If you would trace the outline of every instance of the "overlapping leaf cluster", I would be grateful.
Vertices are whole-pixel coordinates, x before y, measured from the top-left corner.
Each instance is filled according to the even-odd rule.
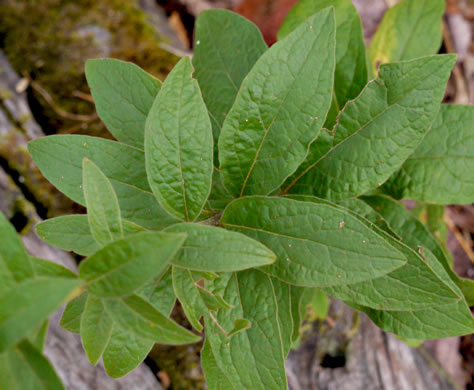
[[[19,368],[23,358],[40,356],[34,332],[44,328],[43,321],[68,296],[70,300],[61,321],[66,329],[80,334],[88,358],[95,365],[102,356],[108,374],[116,378],[127,373],[144,360],[154,343],[181,344],[197,342],[205,335],[201,358],[209,389],[287,389],[284,361],[297,338],[306,300],[316,291],[335,297],[366,313],[380,328],[410,339],[442,338],[471,333],[474,323],[468,304],[474,304],[473,282],[457,277],[441,241],[396,199],[403,197],[439,205],[474,202],[473,107],[441,105],[445,87],[455,61],[454,55],[436,55],[441,39],[442,0],[405,0],[388,12],[366,55],[360,19],[350,0],[301,0],[289,14],[280,31],[279,42],[268,49],[255,25],[229,11],[204,11],[197,20],[194,58],[182,58],[163,84],[134,65],[110,59],[89,61],[85,70],[99,114],[118,142],[86,136],[51,136],[31,142],[28,150],[46,178],[73,200],[87,207],[87,215],[69,215],[39,223],[37,232],[48,244],[86,256],[76,276],[26,255],[5,221],[2,225],[13,243],[0,251],[4,294],[0,294],[0,358]],[[194,331],[183,328],[169,317],[177,297]]]

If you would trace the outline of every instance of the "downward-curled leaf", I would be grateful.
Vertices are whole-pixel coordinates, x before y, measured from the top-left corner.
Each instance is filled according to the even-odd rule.
[[[80,277],[88,283],[88,292],[103,297],[109,297],[129,295],[164,271],[184,241],[187,235],[180,233],[152,233],[144,232],[115,241],[96,252],[80,264],[79,271]]]
[[[262,55],[243,82],[234,104],[223,124],[218,146],[222,180],[227,189],[235,196],[254,194],[267,194],[278,188],[281,184],[305,159],[310,143],[317,138],[320,128],[323,123],[330,105],[335,59],[335,29],[334,10],[326,9],[310,18],[284,40],[278,42]]]
[[[248,20],[237,14],[226,10],[211,9],[201,12],[196,20],[193,64],[196,70],[195,75],[201,89],[203,98],[206,104],[212,124],[214,139],[216,145],[223,122],[235,99],[244,78],[260,56],[264,53],[267,48],[260,31],[257,26]]]
[[[183,246],[178,253],[172,260],[173,264],[196,271],[227,272],[239,271],[245,269],[267,265],[275,262],[275,257],[274,253],[259,242],[239,233],[229,231],[216,227],[197,224],[184,223],[171,226],[165,230],[169,232],[188,234],[186,240]]]
[[[162,344],[179,345],[198,342],[201,338],[182,327],[158,311],[148,302],[136,295],[132,295],[124,298],[109,299],[103,300],[103,304],[117,326],[119,326],[125,332],[131,332],[144,339],[151,340]]]
[[[444,13],[445,5],[445,0],[402,0],[396,5],[387,11],[377,31],[372,40],[369,50],[369,54],[373,72],[375,73],[379,65],[384,63],[395,62],[417,58],[428,55],[436,54],[440,47],[442,39],[442,17]]]
[[[175,67],[167,77],[150,111],[146,124],[145,144],[147,177],[153,192],[160,203],[171,215],[183,220],[193,221],[198,217],[210,192],[213,167],[213,147],[211,123],[196,80],[192,78],[193,69],[189,58],[184,57]]]
[[[248,197],[233,201],[225,210],[220,223],[226,228],[239,231],[260,241],[274,251],[277,256],[276,264],[260,268],[265,272],[291,284],[309,287],[317,287],[348,284],[379,277],[400,267],[406,262],[404,255],[349,213],[329,205],[304,202],[284,198]]]
[[[412,199],[437,204],[468,204],[474,202],[474,106],[442,105],[438,115],[431,129],[427,134],[420,145],[383,187],[398,197]]]
[[[0,388],[7,390],[66,390],[55,372],[53,367],[46,357],[42,355],[40,350],[27,340],[23,340],[17,345],[11,348],[2,354],[0,354]]]
[[[40,326],[45,319],[57,309],[73,290],[79,286],[80,281],[70,278],[40,278],[36,279],[27,279],[15,285],[0,295],[0,353],[19,342],[23,338]]]
[[[221,311],[215,315],[218,325],[209,316],[206,320],[206,335],[218,367],[236,389],[275,390],[287,390],[287,384],[284,363],[285,359],[284,344],[279,323],[279,315],[278,304],[271,278],[263,273],[256,270],[248,270],[237,273],[225,274],[209,284],[212,292],[222,294],[224,299],[234,306],[235,308]],[[251,327],[229,338],[219,327],[220,326],[228,333],[234,326],[234,321],[243,318],[251,322]],[[236,359],[235,356],[246,357]]]
[[[145,123],[148,112],[161,86],[161,82],[134,64],[114,59],[101,59],[97,60],[87,60],[85,69],[87,81],[91,89],[98,114],[109,130],[119,141],[138,147],[143,148]]]
[[[411,61],[382,65],[377,79],[369,83],[358,98],[348,103],[339,115],[334,131],[334,138],[332,147],[327,153],[320,157],[286,185],[283,192],[301,193],[318,196],[326,199],[339,200],[359,195],[379,186],[393,174],[419,145],[439,110],[439,104],[443,96],[446,83],[455,61],[455,56],[451,55],[425,57]]]
[[[110,182],[102,172],[92,161],[85,158],[83,162],[83,188],[88,214],[89,227],[94,238],[100,246],[104,245],[115,240],[123,237],[123,230],[120,209],[117,197]]]

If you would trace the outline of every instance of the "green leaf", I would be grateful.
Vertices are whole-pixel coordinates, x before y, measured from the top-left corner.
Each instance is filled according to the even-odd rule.
[[[226,272],[230,272],[267,265],[275,262],[275,257],[274,253],[259,242],[239,233],[229,231],[216,227],[198,224],[183,223],[170,226],[164,231],[176,233],[186,233],[187,237],[184,245],[171,262],[175,265],[197,271]]]
[[[19,344],[0,355],[0,388],[7,390],[66,390],[57,375],[51,363],[42,355],[40,350],[27,340],[23,340]]]
[[[267,194],[277,189],[288,176],[292,174],[304,160],[308,152],[309,145],[316,139],[326,116],[331,102],[335,59],[335,29],[334,10],[327,9],[310,18],[285,39],[275,44],[262,55],[243,82],[234,104],[223,124],[218,146],[222,180],[227,189],[235,196],[254,194]]]
[[[209,342],[218,367],[226,376],[228,380],[236,389],[269,390],[277,389],[287,390],[287,383],[284,364],[285,357],[282,337],[279,322],[278,304],[271,278],[263,273],[256,270],[248,270],[237,273],[223,274],[213,282],[211,291],[215,294],[222,294],[225,300],[232,304],[235,308],[218,312],[215,317],[227,333],[234,328],[234,321],[244,318],[252,323],[251,328],[236,334],[232,338],[228,338],[210,318],[206,318],[206,336]]]
[[[292,308],[291,285],[290,285],[273,277],[271,279],[278,308],[278,316],[281,338],[283,345],[284,356],[286,360],[291,347],[294,325]]]
[[[101,247],[113,241],[123,237],[123,229],[121,219],[121,213],[117,197],[110,182],[100,169],[86,157],[83,161],[83,188],[88,214],[88,218],[90,230],[94,238]]]
[[[36,225],[36,229],[37,233],[42,240],[53,246],[67,251],[71,251],[84,256],[89,256],[99,249],[100,247],[93,237],[89,227],[88,215],[76,214],[78,215],[66,215],[46,220]],[[123,232],[125,236],[146,230],[132,222],[130,222],[122,219]]]
[[[299,337],[301,323],[302,323],[305,317],[306,313],[306,307],[307,301],[306,296],[313,292],[313,289],[298,287],[290,285],[291,312],[293,321],[292,343],[294,343]]]
[[[281,40],[289,34],[311,15],[333,5],[335,10],[336,24],[336,63],[334,83],[335,97],[335,106],[338,111],[343,108],[347,101],[356,97],[360,92],[367,82],[366,51],[361,21],[356,9],[350,0],[301,0],[290,10],[278,32],[278,39]]]
[[[73,333],[80,333],[80,329],[81,317],[88,297],[88,293],[84,293],[79,296],[68,302],[62,316],[60,321],[60,325],[65,329]]]
[[[243,80],[260,56],[264,53],[267,48],[260,31],[255,24],[235,13],[224,10],[211,9],[201,12],[196,20],[195,31],[195,40],[193,62],[195,69],[195,76],[201,89],[203,98],[208,110],[212,125],[215,145],[217,144],[222,124],[234,101]]]
[[[251,322],[245,319],[236,319],[234,322],[234,326],[231,330],[231,331],[227,333],[227,338],[230,338],[246,330],[251,328]]]
[[[145,170],[145,159],[143,150],[105,139],[95,137],[71,135],[62,135],[58,136],[50,136],[37,139],[28,143],[28,149],[33,159],[43,174],[53,185],[70,198],[85,207],[82,185],[83,176],[82,167],[83,159],[87,157],[96,163],[113,185],[119,201],[123,219],[127,219],[147,228],[160,229],[177,221],[158,205],[149,187]]]
[[[211,123],[197,81],[192,78],[193,69],[189,58],[185,57],[175,66],[166,79],[151,109],[146,122],[145,141],[146,169],[150,186],[161,205],[172,215],[183,220],[193,221],[198,217],[210,193],[213,168],[213,147]]]
[[[129,295],[144,285],[165,270],[171,260],[186,239],[185,234],[171,233],[153,233],[146,232],[133,235],[114,242],[97,251],[90,257],[79,264],[79,276],[88,283],[88,291],[95,295],[103,297],[111,297]]]
[[[291,284],[308,287],[333,286],[376,278],[401,267],[406,261],[404,255],[348,212],[326,204],[317,204],[284,198],[248,197],[233,201],[225,210],[220,223],[226,228],[239,231],[260,241],[276,253],[277,259],[276,264],[261,268],[261,270]]]
[[[339,115],[334,131],[333,147],[324,155],[310,165],[284,188],[284,192],[303,193],[334,200],[339,200],[356,196],[379,186],[401,167],[403,163],[418,146],[427,132],[439,109],[439,104],[443,97],[446,83],[456,58],[453,54],[427,57],[411,61],[382,65],[377,79],[369,83],[358,98],[348,103]]]
[[[370,318],[380,327],[384,330],[392,332],[402,337],[422,339],[427,339],[462,336],[474,332],[474,321],[471,312],[464,299],[459,299],[458,301],[445,305],[435,305],[426,309],[416,310],[380,311],[362,307],[355,305],[351,305],[367,313]],[[460,296],[462,296],[461,292],[447,274],[433,254],[426,247],[421,251],[421,256],[432,268],[443,282],[447,285]]]
[[[164,315],[169,317],[172,311],[176,301],[176,296],[173,288],[171,267],[169,267],[164,274],[141,289],[137,291],[137,295],[145,299]]]
[[[180,302],[183,309],[191,325],[200,333],[204,328],[200,322],[200,318],[208,314],[210,310],[215,311],[231,307],[221,298],[223,297],[216,296],[198,285],[195,277],[190,270],[178,267],[172,267],[172,271],[173,285],[175,293]]]
[[[330,303],[329,299],[327,295],[324,291],[320,289],[316,289],[311,301],[311,306],[317,319],[323,320],[327,317],[329,309]]]
[[[119,327],[114,325],[110,340],[103,354],[103,360],[106,372],[110,376],[114,378],[118,378],[127,374],[138,366],[144,360],[151,350],[154,344],[153,340],[147,340],[129,332],[125,332]]]
[[[34,271],[22,242],[13,226],[9,222],[4,215],[0,211],[0,235],[1,239],[0,252],[0,294],[6,290],[17,282],[20,282],[28,278],[33,277]]]
[[[216,211],[220,211],[224,209],[228,203],[234,199],[232,195],[227,191],[222,182],[220,172],[216,169],[214,169],[212,179],[212,185],[211,192],[208,198],[207,204],[208,208]]]
[[[445,0],[403,0],[386,12],[378,29],[372,40],[369,50],[369,54],[373,72],[376,73],[378,66],[385,63],[396,62],[403,60],[409,60],[424,56],[436,54],[441,46],[442,36],[442,17],[444,13],[445,5]]]
[[[460,278],[453,270],[449,260],[445,251],[439,242],[418,219],[413,216],[402,204],[386,196],[375,196],[373,197],[364,197],[363,200],[373,207],[377,212],[381,214],[390,225],[393,230],[402,238],[404,244],[416,251],[422,248],[427,248],[441,264],[449,276],[461,290],[468,300],[468,303],[474,304],[474,280]]]
[[[34,270],[36,276],[41,277],[48,277],[71,278],[76,279],[77,275],[73,272],[67,268],[61,265],[55,263],[51,261],[33,257],[29,257]]]
[[[106,309],[114,321],[114,323],[124,331],[134,333],[141,338],[154,341],[161,344],[178,345],[193,343],[200,341],[200,337],[192,333],[167,317],[154,308],[150,303],[135,294],[124,298],[109,299],[103,300]]]
[[[114,59],[96,59],[87,61],[85,69],[87,81],[90,87],[99,116],[117,140],[143,149],[145,124],[146,118],[161,85],[160,81],[144,71],[135,64]]]
[[[206,338],[201,351],[201,365],[206,379],[207,385],[209,390],[234,390],[234,388],[229,380],[224,373],[224,371],[220,369],[217,363],[209,342],[207,338]]]
[[[71,293],[75,289],[79,286],[79,281],[68,278],[40,278],[24,280],[12,287],[0,295],[0,353],[17,343],[23,338],[40,326],[44,320],[58,308]]]
[[[474,202],[474,107],[458,105],[441,105],[441,109],[433,125],[418,148],[408,158],[402,166],[384,186],[389,192],[394,194],[398,197],[412,199],[437,204],[469,204]]]
[[[113,323],[112,319],[106,311],[103,303],[101,299],[89,294],[81,318],[80,327],[81,341],[87,356],[92,365],[96,365],[103,353],[110,339],[112,332]]]
[[[40,326],[34,333],[29,336],[29,341],[37,348],[41,351],[43,351],[48,333],[49,325],[49,320],[45,320]]]

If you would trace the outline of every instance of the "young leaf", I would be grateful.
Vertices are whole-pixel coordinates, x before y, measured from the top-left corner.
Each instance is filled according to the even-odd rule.
[[[327,317],[329,309],[330,303],[329,299],[325,292],[320,289],[316,289],[311,301],[311,306],[317,319],[323,320]]]
[[[335,60],[335,29],[334,10],[326,9],[311,17],[285,39],[275,44],[262,55],[243,82],[234,104],[223,124],[218,146],[222,180],[226,188],[235,196],[254,194],[267,194],[277,189],[288,176],[293,173],[306,157],[310,143],[316,139],[326,116],[331,101]]]
[[[106,372],[110,376],[114,378],[118,378],[127,374],[138,366],[146,358],[155,343],[151,340],[147,340],[129,332],[125,332],[119,327],[114,325],[110,340],[103,354],[103,360]]]
[[[19,344],[0,355],[0,388],[7,390],[66,390],[57,375],[51,363],[42,355],[40,350],[27,340],[23,340]]]
[[[220,297],[212,294],[196,284],[195,278],[190,270],[178,267],[172,267],[173,286],[177,297],[191,325],[199,332],[201,332],[203,328],[199,318],[208,314],[210,310],[217,311],[215,310],[230,308],[230,306]]]
[[[83,188],[85,201],[87,206],[89,226],[93,237],[101,247],[113,241],[123,237],[123,230],[120,209],[117,197],[110,182],[100,169],[90,160],[86,158],[83,161]]]
[[[296,28],[306,19],[310,16],[328,7],[333,6],[335,10],[336,24],[336,63],[334,83],[335,99],[335,106],[337,111],[343,108],[347,101],[356,97],[360,92],[367,82],[366,50],[364,40],[361,20],[351,0],[301,0],[290,10],[278,32],[278,39],[283,39]]]
[[[440,47],[442,39],[442,17],[444,13],[445,5],[445,0],[403,0],[385,13],[384,17],[371,43],[369,50],[370,59],[373,73],[376,73],[378,66],[385,63],[396,62],[403,60],[409,60],[424,56],[436,54]]]
[[[14,228],[9,222],[4,215],[0,211],[0,236],[2,240],[0,247],[0,293],[6,290],[17,282],[33,277],[34,271],[27,253],[20,238],[17,234]]]
[[[68,302],[62,316],[60,321],[60,325],[65,329],[73,333],[80,333],[80,329],[81,317],[84,310],[88,295],[87,293],[84,293],[79,296]]]
[[[474,106],[442,105],[434,124],[420,145],[385,185],[386,189],[400,198],[407,198],[437,204],[468,204],[474,202]]]
[[[0,295],[0,352],[4,351],[18,342],[41,325],[43,321],[47,319],[49,315],[55,311],[74,289],[78,288],[80,281],[68,278],[40,278],[25,280],[15,285]]]
[[[136,295],[132,295],[124,298],[109,299],[103,300],[104,306],[116,325],[126,332],[131,332],[144,339],[151,340],[161,344],[178,345],[193,343],[200,341],[200,337],[192,333],[167,317],[154,308],[150,303]]]
[[[377,79],[369,83],[358,98],[348,103],[339,115],[334,131],[335,135],[332,148],[324,155],[310,165],[287,185],[283,192],[301,193],[315,195],[326,199],[339,200],[359,195],[379,186],[395,172],[418,146],[429,128],[438,111],[448,77],[455,62],[456,57],[452,55],[426,57],[411,61],[382,65]]]
[[[83,159],[87,157],[96,163],[113,185],[119,201],[123,219],[128,219],[142,226],[152,229],[160,229],[177,221],[161,208],[156,201],[149,187],[145,170],[145,159],[143,151],[120,143],[95,137],[71,135],[61,135],[59,136],[50,136],[37,139],[28,143],[28,149],[34,161],[40,169],[43,175],[57,188],[67,196],[76,202],[85,206],[82,184],[83,177],[82,168]]]
[[[156,309],[169,318],[176,301],[176,296],[173,288],[171,267],[169,267],[163,275],[137,291],[137,295],[143,298],[151,304]]]
[[[146,232],[133,235],[111,243],[98,251],[81,263],[79,269],[79,276],[88,283],[88,292],[101,297],[112,297],[129,295],[148,282],[165,270],[171,260],[185,240],[186,235],[177,233],[153,233]]]
[[[413,216],[402,204],[386,196],[374,196],[372,197],[365,197],[362,199],[371,206],[384,217],[391,227],[402,239],[405,244],[414,250],[419,250],[419,248],[427,248],[441,264],[451,279],[462,291],[469,303],[474,303],[474,280],[460,278],[453,270],[444,250],[439,242],[418,219]]]
[[[67,278],[71,278],[76,279],[77,275],[73,272],[67,268],[61,265],[48,260],[43,259],[34,257],[29,257],[34,270],[36,277],[50,277]]]
[[[192,78],[193,69],[190,60],[186,57],[179,62],[167,77],[151,109],[146,122],[145,142],[146,166],[149,184],[161,205],[172,215],[183,220],[193,221],[198,217],[210,192],[213,167],[213,147],[211,123],[196,80]]]
[[[195,76],[201,89],[203,98],[208,110],[212,125],[215,145],[217,144],[218,139],[222,124],[235,99],[243,80],[260,56],[264,53],[267,48],[260,31],[255,24],[235,13],[224,10],[211,9],[201,12],[196,20],[195,31],[195,40],[193,62],[195,69]]]
[[[134,64],[114,59],[96,59],[87,61],[85,69],[87,81],[90,87],[99,116],[117,140],[143,149],[145,123],[146,117],[161,86],[161,82]]]
[[[220,223],[226,228],[239,231],[262,242],[277,254],[276,264],[261,268],[261,270],[293,285],[311,287],[318,287],[347,284],[379,277],[401,267],[406,261],[404,255],[349,213],[332,206],[298,201],[284,198],[248,197],[233,201],[224,212]]]
[[[40,351],[43,351],[48,333],[49,325],[49,320],[45,320],[40,326],[33,334],[28,337],[29,341]]]
[[[197,224],[184,223],[170,226],[164,231],[176,233],[186,233],[187,237],[184,245],[171,262],[175,265],[197,271],[226,272],[231,272],[271,264],[275,262],[275,254],[259,242],[239,233],[229,231],[216,227]]]
[[[218,312],[215,316],[219,326],[210,318],[206,318],[206,335],[219,368],[236,389],[271,390],[287,390],[287,383],[284,364],[285,359],[283,343],[279,322],[278,304],[271,278],[263,273],[256,270],[248,270],[237,273],[223,274],[213,282],[211,291],[216,294],[222,294],[225,300],[232,304],[234,308]],[[221,325],[227,333],[234,328],[234,320],[244,318],[252,323],[252,327],[234,335],[230,338],[219,329]],[[235,359],[236,355],[243,358]]]
[[[88,293],[87,301],[81,317],[80,327],[81,341],[87,356],[92,365],[96,365],[105,349],[110,339],[112,332],[113,323],[112,319],[106,311],[103,303],[100,298],[98,298]]]
[[[209,342],[207,338],[206,338],[201,351],[201,364],[206,380],[209,390],[233,390],[235,389],[232,384],[229,380],[224,373],[224,371],[220,369],[217,363]]]

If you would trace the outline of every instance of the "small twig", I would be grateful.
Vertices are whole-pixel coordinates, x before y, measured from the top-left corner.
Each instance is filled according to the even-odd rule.
[[[94,101],[93,97],[89,94],[87,94],[83,92],[76,90],[74,92],[73,90],[72,96],[77,97],[82,100],[89,102],[94,103]]]
[[[445,221],[450,231],[452,231],[456,238],[459,243],[465,252],[472,263],[474,264],[474,254],[470,245],[456,226],[446,213],[445,214]]]
[[[223,328],[215,318],[211,312],[209,312],[209,315],[211,319],[223,334],[227,337],[228,337],[229,333]]]
[[[91,115],[85,115],[69,113],[57,105],[52,97],[40,84],[36,82],[31,80],[29,85],[43,97],[43,98],[58,115],[64,118],[76,121],[89,122],[97,118],[97,114],[95,113]]]

